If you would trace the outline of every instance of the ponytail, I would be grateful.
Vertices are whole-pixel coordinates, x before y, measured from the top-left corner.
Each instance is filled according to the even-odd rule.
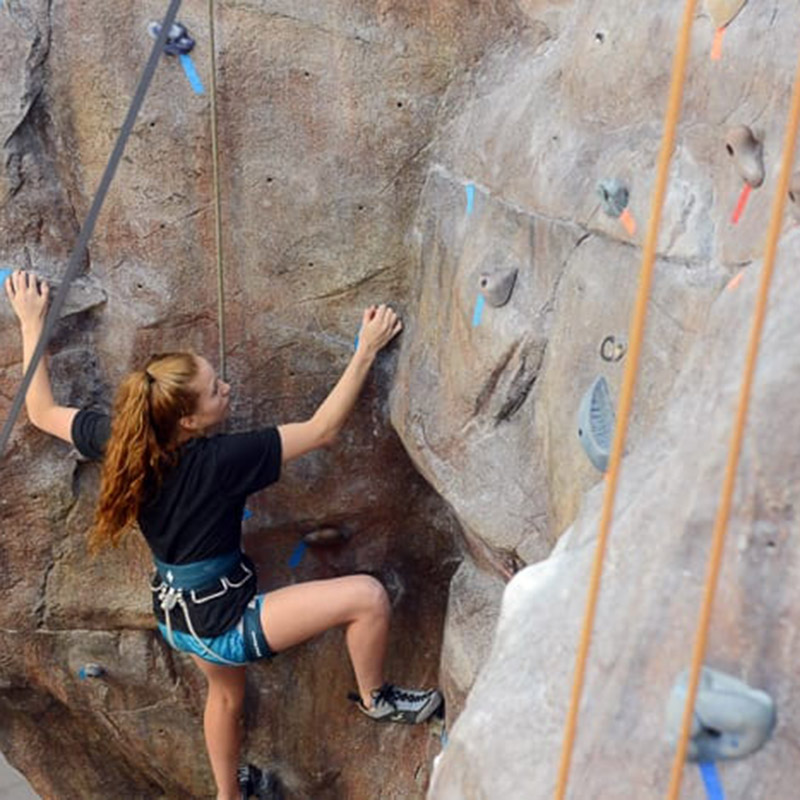
[[[154,356],[143,369],[132,373],[122,383],[115,398],[110,435],[102,467],[100,494],[94,525],[89,535],[89,552],[96,553],[108,544],[117,546],[123,536],[136,522],[142,504],[160,485],[165,469],[176,462],[180,418],[194,413],[197,401],[197,392],[190,384],[197,374],[198,366],[193,353],[180,352]]]

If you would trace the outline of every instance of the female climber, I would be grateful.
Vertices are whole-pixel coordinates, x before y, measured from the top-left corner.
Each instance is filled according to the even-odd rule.
[[[241,550],[241,523],[246,497],[278,480],[282,464],[334,441],[354,405],[377,353],[401,330],[402,323],[392,309],[382,304],[364,311],[358,347],[337,384],[310,419],[246,433],[206,435],[226,418],[231,388],[203,357],[185,351],[156,355],[124,379],[117,392],[111,417],[95,411],[61,406],[55,402],[45,361],[39,364],[25,399],[31,424],[72,444],[85,456],[102,460],[100,496],[89,543],[92,551],[116,543],[136,522],[153,553],[156,570],[151,586],[158,629],[172,648],[188,653],[206,677],[208,688],[204,717],[205,740],[220,800],[249,796],[237,776],[246,662],[270,657],[334,627],[344,626],[346,643],[358,687],[358,708],[373,720],[412,723],[424,722],[439,706],[442,698],[437,690],[401,689],[384,681],[383,670],[390,611],[386,591],[374,577],[359,575],[299,583],[257,596],[254,564]],[[15,271],[5,282],[5,289],[21,327],[25,371],[42,330],[49,294],[48,285],[25,271]]]

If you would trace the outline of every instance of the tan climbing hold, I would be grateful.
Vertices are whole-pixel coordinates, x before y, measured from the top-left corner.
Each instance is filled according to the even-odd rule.
[[[341,542],[347,539],[348,537],[346,532],[337,528],[329,527],[314,530],[308,533],[303,537],[303,541],[308,545],[328,545]]]
[[[796,221],[800,221],[800,171],[793,174],[790,180],[788,195],[790,212]]]
[[[741,178],[753,188],[761,187],[765,177],[763,158],[763,145],[755,136],[749,127],[741,125],[730,128],[727,133],[725,141],[726,150],[733,161]]]
[[[748,0],[706,0],[706,7],[714,23],[717,28],[722,28],[728,25],[738,15]]]
[[[489,305],[493,307],[501,307],[509,301],[513,291],[517,276],[517,269],[500,269],[490,272],[485,272],[480,275],[480,291]]]

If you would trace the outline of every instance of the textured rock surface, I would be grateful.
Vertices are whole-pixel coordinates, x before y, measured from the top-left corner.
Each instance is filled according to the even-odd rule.
[[[362,305],[387,298],[399,304],[407,324],[399,346],[382,359],[338,448],[298,462],[275,489],[253,500],[245,537],[266,586],[359,570],[379,573],[393,594],[396,619],[390,672],[418,682],[440,681],[447,693],[451,744],[438,768],[431,798],[545,797],[551,794],[602,486],[578,444],[576,412],[585,388],[603,374],[616,401],[625,362],[600,359],[603,339],[626,340],[654,174],[679,4],[660,4],[633,16],[625,3],[529,0],[374,3],[229,0],[218,9],[228,374],[234,385],[232,429],[301,417],[312,411],[347,361]],[[728,28],[722,62],[707,59],[714,26],[705,11],[695,19],[692,60],[665,214],[639,385],[572,786],[572,797],[659,797],[669,763],[661,731],[665,697],[688,652],[757,268],[775,179],[795,49],[797,4],[747,4]],[[153,634],[144,585],[149,560],[141,545],[89,563],[83,539],[96,493],[96,467],[75,462],[68,449],[20,425],[0,468],[0,563],[12,590],[0,611],[0,747],[45,797],[209,797],[210,778],[199,727],[203,690],[193,665],[171,654]],[[105,404],[122,373],[150,351],[189,346],[212,356],[218,350],[208,100],[192,94],[177,62],[163,61],[108,200],[77,293],[52,345],[54,383],[64,402]],[[155,0],[106,9],[93,4],[19,0],[0,10],[0,142],[0,263],[31,267],[58,280],[106,161],[149,47],[146,23],[164,11]],[[751,797],[791,797],[793,625],[796,554],[790,539],[797,480],[789,402],[800,374],[793,353],[795,288],[785,274],[777,291],[744,464],[710,658],[714,664],[774,693],[781,721],[773,745],[722,775]],[[280,769],[297,799],[423,797],[438,741],[427,731],[364,726],[341,701],[351,682],[338,633],[249,672],[247,753]],[[763,143],[766,175],[738,226],[728,222],[743,182],[723,144],[732,125],[749,125]],[[0,410],[6,410],[18,382],[19,344],[9,310],[0,302]],[[611,177],[627,185],[637,232],[601,212],[597,183]],[[310,550],[295,574],[286,563],[299,537],[324,525],[346,531],[344,544]],[[476,312],[482,274],[517,274],[509,302]],[[200,43],[193,56],[207,85],[206,19],[188,3],[180,16]],[[107,680],[80,682],[75,673],[87,660],[106,664]],[[746,278],[735,293],[721,290],[741,267]],[[800,249],[795,233],[785,243],[784,266]],[[495,636],[503,583],[521,569],[507,590]]]
[[[610,543],[578,733],[569,797],[662,797],[666,791],[672,754],[665,742],[665,705],[674,681],[689,662],[724,465],[758,275],[756,271],[715,304],[707,330],[687,359],[659,436],[649,437],[624,464],[615,525]],[[734,794],[756,799],[795,795],[794,753],[798,736],[795,672],[800,652],[794,619],[800,562],[794,539],[800,475],[795,445],[800,425],[787,406],[800,385],[800,360],[795,346],[800,330],[796,307],[800,295],[792,268],[800,254],[800,233],[794,232],[783,243],[753,398],[706,662],[770,693],[778,707],[778,725],[771,741],[753,757],[720,765],[723,784]],[[553,794],[574,661],[599,516],[600,491],[591,493],[579,518],[548,559],[519,573],[507,587],[492,654],[452,732],[429,797],[438,799],[507,797],[546,798]],[[702,795],[697,769],[686,769],[685,797]]]

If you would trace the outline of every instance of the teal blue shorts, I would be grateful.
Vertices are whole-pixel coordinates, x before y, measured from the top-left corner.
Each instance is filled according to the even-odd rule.
[[[243,665],[259,659],[271,658],[275,655],[262,635],[260,620],[264,598],[263,594],[256,597],[249,603],[245,613],[239,623],[217,637],[199,637],[199,640],[189,633],[173,630],[171,643],[166,625],[159,623],[158,627],[165,640],[176,650],[196,655],[209,662],[224,665]],[[245,638],[248,633],[253,640],[248,648]],[[251,631],[257,625],[257,636]]]

